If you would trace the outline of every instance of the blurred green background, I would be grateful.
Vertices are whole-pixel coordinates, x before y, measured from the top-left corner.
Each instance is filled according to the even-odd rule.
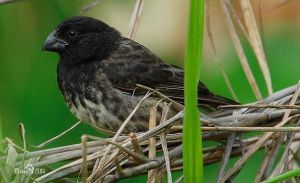
[[[27,141],[32,144],[38,144],[56,135],[72,125],[77,121],[68,110],[57,87],[56,80],[56,67],[58,56],[52,53],[42,52],[41,48],[45,38],[56,26],[60,22],[67,17],[74,15],[78,15],[81,8],[93,1],[79,0],[29,0],[15,3],[0,5],[0,112],[0,138],[8,137],[20,144],[20,138],[18,134],[18,123],[23,122],[26,128]],[[297,83],[300,78],[300,16],[299,12],[300,2],[295,0],[293,3],[274,9],[263,12],[263,36],[274,88],[275,91]],[[185,43],[188,2],[181,0],[149,0],[145,2],[144,9],[136,40],[146,46],[169,63],[182,66]],[[240,101],[244,103],[254,101],[254,97],[240,65],[227,31],[218,1],[211,1],[211,24],[217,47],[228,74]],[[96,7],[82,14],[100,19],[121,31],[125,37],[128,33],[128,27],[135,0],[102,0]],[[201,79],[211,90],[220,95],[231,97],[215,61],[215,57],[212,53],[209,42],[205,41],[205,57],[201,74]],[[254,155],[234,182],[252,182],[258,168],[263,157],[263,152]],[[86,124],[81,126],[62,138],[50,145],[50,147],[75,143],[79,143],[81,134],[87,134],[100,135]],[[246,40],[244,45],[252,68],[264,96],[266,96],[266,90],[263,79],[255,58]],[[205,182],[214,182],[220,164],[214,164],[205,167]],[[265,9],[276,0],[264,3]],[[133,179],[144,182],[145,177]]]

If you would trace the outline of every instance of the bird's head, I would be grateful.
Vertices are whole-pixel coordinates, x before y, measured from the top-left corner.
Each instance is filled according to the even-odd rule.
[[[67,64],[72,64],[86,62],[90,61],[94,59],[104,59],[111,54],[114,50],[118,48],[121,37],[120,33],[118,31],[99,20],[89,17],[85,17],[75,16],[77,17],[72,17],[62,22],[54,31],[50,33],[45,41],[43,46],[43,50],[49,51],[56,52],[63,58],[62,60],[66,62],[71,62]]]

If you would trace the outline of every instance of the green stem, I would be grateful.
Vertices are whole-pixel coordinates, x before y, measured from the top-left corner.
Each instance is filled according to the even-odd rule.
[[[189,182],[197,183],[203,182],[203,168],[202,149],[201,126],[199,121],[198,100],[198,85],[200,74],[200,69],[202,58],[203,37],[204,17],[204,0],[190,0],[190,11],[188,36],[186,49],[185,60],[184,89],[185,87],[185,111],[183,135],[183,145],[184,149],[183,153],[184,163],[184,174],[185,182],[191,183]]]
[[[278,182],[289,179],[293,177],[298,176],[300,175],[300,168],[297,169],[293,170],[292,170],[288,172],[285,173],[273,178],[271,178],[260,183],[273,183]]]

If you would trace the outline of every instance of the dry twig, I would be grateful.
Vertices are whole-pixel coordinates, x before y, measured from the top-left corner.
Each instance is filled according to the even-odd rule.
[[[236,133],[234,132],[232,133],[228,136],[228,137],[225,149],[224,151],[225,151],[221,161],[221,167],[218,173],[217,179],[217,183],[221,182],[223,178],[225,173],[225,169],[230,157],[232,150],[234,142],[236,137]]]
[[[137,0],[132,15],[129,25],[129,32],[128,36],[130,39],[134,39],[136,35],[137,30],[139,22],[140,22],[141,15],[143,8],[144,4],[144,0]]]
[[[167,172],[168,183],[172,183],[172,177],[170,165],[170,159],[168,155],[168,149],[167,145],[166,132],[162,132],[164,133],[161,133],[160,138],[163,151],[165,159],[166,168]],[[169,109],[172,103],[166,104],[165,102],[164,105],[162,116],[161,123],[164,123],[166,121],[168,114]]]
[[[0,0],[0,4],[5,4],[17,2],[23,1],[25,0]]]
[[[228,28],[230,36],[233,42],[235,48],[240,59],[241,64],[252,89],[255,95],[257,100],[261,100],[262,98],[259,88],[254,77],[250,67],[248,63],[248,61],[243,49],[242,45],[236,31],[230,12],[227,5],[231,3],[227,0],[220,0],[224,15],[225,15],[226,24]]]
[[[227,87],[229,90],[234,100],[238,102],[239,101],[237,96],[232,86],[228,76],[226,72],[222,63],[222,61],[220,57],[216,48],[215,43],[212,32],[210,22],[210,9],[209,11],[210,5],[210,1],[208,0],[205,1],[206,13],[206,28],[208,35],[209,41],[212,48],[212,50],[216,58],[217,65],[219,66],[219,69],[223,77]]]
[[[247,27],[249,37],[248,41],[249,41],[256,56],[260,67],[263,74],[268,91],[268,93],[270,96],[273,92],[272,86],[271,77],[267,63],[267,61],[265,53],[261,39],[259,34],[259,30],[257,26],[254,14],[250,0],[241,0],[240,2],[244,15],[245,22]]]

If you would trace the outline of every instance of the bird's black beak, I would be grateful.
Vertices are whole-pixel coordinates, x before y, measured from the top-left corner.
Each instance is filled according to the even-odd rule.
[[[61,39],[57,37],[57,35],[56,31],[54,31],[50,33],[44,43],[42,50],[44,51],[44,50],[48,51],[59,52],[64,51],[66,47],[69,44],[66,41]]]

